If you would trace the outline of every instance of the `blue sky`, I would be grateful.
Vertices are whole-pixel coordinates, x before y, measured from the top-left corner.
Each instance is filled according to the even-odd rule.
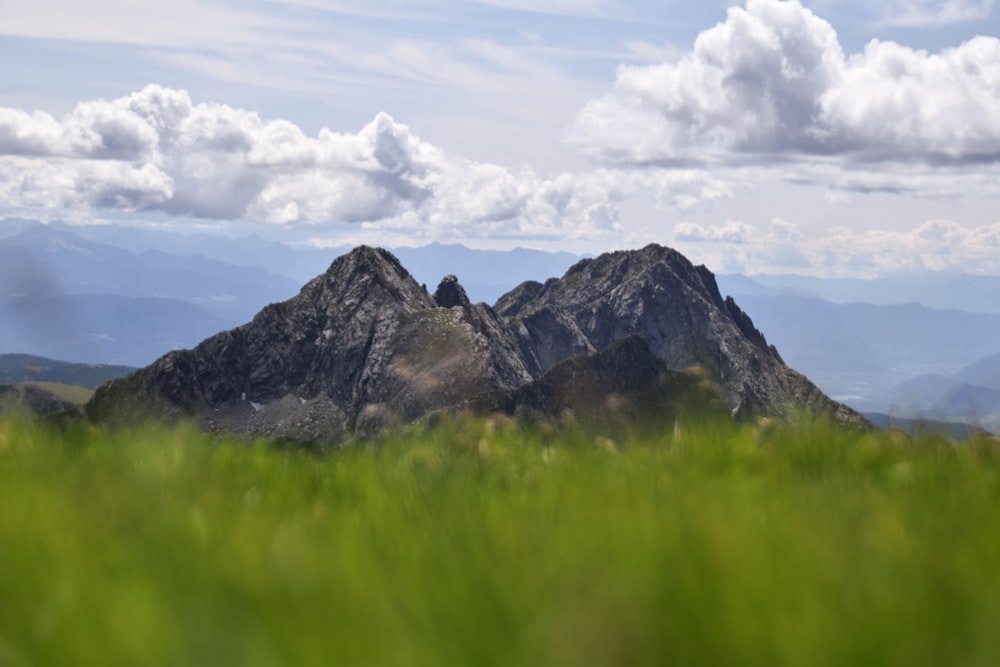
[[[1000,273],[1000,39],[1000,22],[992,0],[859,0],[702,2],[588,0],[375,2],[344,0],[132,2],[128,0],[39,0],[0,5],[0,215],[207,229],[332,245],[351,241],[413,246],[437,240],[498,247],[518,245],[592,252],[657,242],[673,245],[716,270],[862,276],[935,270]]]

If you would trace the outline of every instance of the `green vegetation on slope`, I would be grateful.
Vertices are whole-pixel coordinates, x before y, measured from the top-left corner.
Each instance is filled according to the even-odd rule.
[[[988,442],[908,441],[897,434],[844,432],[817,423],[792,429],[710,424],[631,442],[596,439],[578,427],[522,426],[508,420],[453,419],[386,438],[378,443],[321,454],[216,441],[188,428],[106,431],[79,424],[58,432],[16,421],[0,422],[0,665],[30,665],[397,665],[929,664],[995,665],[1000,661],[1000,580],[995,573],[1000,549],[1000,450]]]
[[[77,406],[82,406],[86,404],[94,394],[93,390],[79,386],[71,385],[55,382],[40,382],[26,382],[21,386],[31,387],[47,393],[64,402]]]
[[[17,414],[33,418],[50,416],[59,413],[77,411],[93,396],[94,391],[82,387],[52,382],[25,382],[11,385],[0,384],[0,417]]]

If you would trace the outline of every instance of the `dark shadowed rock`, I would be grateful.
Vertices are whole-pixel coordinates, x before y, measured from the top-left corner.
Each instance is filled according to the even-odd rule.
[[[446,308],[470,306],[470,301],[464,289],[459,283],[457,277],[453,275],[448,275],[441,281],[434,294],[434,300],[439,307]]]
[[[248,324],[213,336],[192,350],[171,352],[148,367],[99,388],[87,409],[93,419],[115,421],[148,417],[160,419],[193,418],[214,430],[313,441],[336,441],[416,419],[442,409],[559,411],[564,409],[597,410],[610,395],[646,396],[667,404],[690,383],[688,369],[699,368],[726,409],[737,417],[825,415],[848,424],[865,424],[864,419],[828,398],[806,379],[788,368],[733,300],[722,300],[713,275],[669,248],[652,245],[637,251],[612,253],[576,264],[560,279],[525,283],[500,299],[495,308],[470,302],[454,275],[446,277],[431,298],[389,252],[362,246],[335,260],[327,272],[307,284],[295,298],[265,308]]]
[[[569,411],[577,420],[604,428],[617,425],[619,430],[660,429],[667,427],[682,413],[722,416],[729,414],[716,384],[705,380],[704,374],[695,369],[684,372],[670,370],[664,362],[653,355],[646,342],[637,336],[630,336],[615,342],[596,354],[575,356],[560,362],[536,380],[518,390],[513,401],[517,413],[524,415],[562,415]]]
[[[526,281],[501,297],[495,304],[495,309],[500,316],[507,317],[511,317],[516,316],[524,305],[536,297],[540,291],[544,288],[543,284],[536,281]],[[553,278],[552,281],[558,280]]]

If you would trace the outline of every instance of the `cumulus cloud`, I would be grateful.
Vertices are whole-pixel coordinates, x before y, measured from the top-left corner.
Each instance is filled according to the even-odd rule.
[[[842,227],[830,229],[819,235],[807,238],[795,223],[775,218],[765,234],[744,223],[731,221],[719,226],[703,226],[684,223],[674,226],[674,242],[694,259],[720,272],[767,273],[786,271],[832,277],[857,277],[938,271],[966,273],[974,266],[979,273],[994,274],[1000,272],[1000,224],[969,227],[950,220],[930,220],[912,229],[902,231],[875,229],[860,231]]]
[[[60,121],[46,113],[0,108],[0,204],[12,208],[37,207],[71,209],[83,207],[124,211],[156,211],[197,218],[256,221],[277,224],[361,223],[387,230],[431,229],[452,235],[598,238],[619,230],[617,203],[645,188],[666,204],[683,207],[702,200],[729,196],[729,188],[701,170],[654,170],[637,173],[615,168],[543,178],[527,167],[518,170],[462,159],[418,138],[408,127],[381,113],[354,135],[322,129],[315,137],[306,136],[298,126],[284,120],[264,120],[254,112],[212,103],[194,103],[186,92],[152,85],[139,92],[111,101],[82,102]]]
[[[831,25],[795,0],[747,0],[745,7],[730,7],[725,21],[699,35],[692,50],[675,61],[647,66],[621,66],[613,91],[586,104],[575,119],[570,139],[585,152],[604,162],[621,164],[736,163],[761,160],[838,157],[842,161],[859,164],[917,160],[929,164],[982,163],[1000,161],[1000,42],[1000,38],[980,37],[934,54],[889,42],[873,41],[860,53],[846,56]],[[946,5],[958,12],[971,4],[959,1]]]

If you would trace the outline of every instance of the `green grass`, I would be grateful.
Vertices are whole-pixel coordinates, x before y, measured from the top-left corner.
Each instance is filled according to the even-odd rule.
[[[0,422],[0,665],[858,665],[1000,665],[1000,449],[988,442],[909,441],[896,434],[856,434],[819,424],[790,428],[708,424],[637,441],[596,439],[579,427],[522,426],[506,420],[456,419],[326,454],[216,441],[188,427],[106,431],[79,424],[59,432],[17,421]]]

